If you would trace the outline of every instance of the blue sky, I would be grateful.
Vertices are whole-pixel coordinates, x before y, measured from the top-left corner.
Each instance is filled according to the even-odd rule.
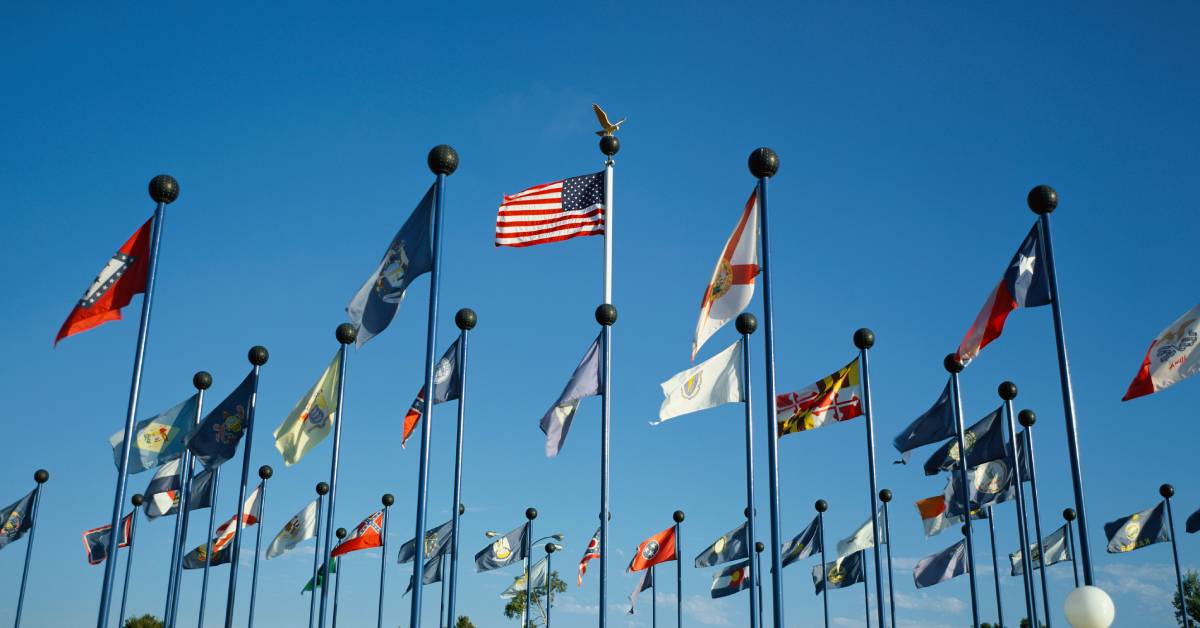
[[[744,505],[742,409],[731,405],[649,428],[661,399],[657,384],[687,366],[699,294],[753,184],[744,162],[754,146],[772,145],[783,163],[770,191],[779,389],[808,385],[851,359],[853,330],[869,325],[879,336],[872,364],[880,486],[892,488],[896,590],[901,626],[961,626],[970,621],[965,578],[918,592],[911,585],[911,564],[956,540],[948,533],[926,541],[912,501],[940,492],[944,481],[891,463],[890,438],[935,399],[945,381],[941,358],[956,346],[1032,222],[1024,194],[1039,182],[1059,189],[1054,236],[1073,369],[1096,575],[1117,601],[1117,626],[1170,626],[1170,549],[1162,544],[1117,557],[1103,554],[1102,523],[1155,504],[1159,483],[1174,482],[1180,518],[1200,506],[1200,484],[1192,473],[1194,382],[1128,404],[1118,402],[1153,336],[1196,302],[1186,266],[1197,231],[1194,150],[1200,136],[1195,5],[861,6],[698,3],[687,6],[433,5],[226,4],[201,7],[14,6],[0,23],[0,63],[7,87],[0,106],[0,226],[8,238],[0,258],[9,274],[0,385],[9,419],[0,498],[12,501],[30,489],[33,469],[49,469],[26,606],[27,625],[87,625],[94,617],[102,569],[86,565],[78,534],[108,520],[114,475],[107,439],[123,422],[139,299],[125,319],[50,347],[59,325],[103,262],[152,210],[145,183],[161,171],[178,177],[183,194],[168,210],[142,399],[143,418],[188,396],[193,371],[211,370],[221,397],[245,375],[247,347],[263,343],[272,353],[263,371],[253,463],[275,465],[263,526],[269,539],[328,474],[328,443],[286,470],[268,436],[330,360],[345,306],[432,179],[424,158],[435,143],[454,144],[463,162],[448,184],[439,350],[454,339],[453,311],[470,305],[481,321],[472,337],[462,547],[468,556],[485,544],[484,530],[513,528],[528,505],[540,509],[535,532],[567,534],[556,568],[571,575],[598,516],[599,400],[585,400],[561,456],[547,461],[537,423],[593,338],[602,277],[599,237],[516,251],[492,246],[494,215],[503,193],[601,168],[590,103],[627,117],[616,172],[614,301],[621,313],[614,331],[612,613],[614,625],[649,626],[647,598],[632,619],[621,613],[636,578],[619,573],[635,545],[685,509],[684,552],[690,557],[739,521]],[[395,493],[393,547],[412,536],[418,447],[399,448],[401,417],[421,383],[428,280],[420,279],[389,330],[349,357],[337,522],[349,528],[377,507],[382,492]],[[1004,333],[962,376],[969,421],[997,406],[996,384],[1010,378],[1021,387],[1017,405],[1039,411],[1037,441],[1045,527],[1052,530],[1071,495],[1049,308],[1014,313]],[[816,498],[829,499],[828,535],[844,537],[869,514],[863,421],[784,438],[779,449],[785,535],[808,524]],[[262,564],[257,626],[296,626],[308,610],[302,587],[311,556],[298,553]],[[130,610],[161,614],[171,522],[142,523]],[[689,624],[744,626],[745,598],[708,599],[711,570],[685,569],[683,584]],[[374,621],[379,552],[370,550],[345,560],[342,609],[350,626]],[[450,404],[434,413],[429,523],[449,516],[453,435]],[[515,570],[475,575],[467,558],[459,610],[483,626],[505,625],[498,596]],[[788,626],[814,625],[821,620],[805,562],[785,571]],[[595,567],[580,590],[573,585],[555,612],[570,625],[590,623],[599,602]],[[386,612],[389,625],[407,625],[406,577],[391,556]],[[861,589],[830,595],[838,625],[862,625]],[[23,542],[0,554],[0,588],[16,597]],[[223,612],[227,568],[218,568],[210,596],[210,623]],[[983,615],[994,615],[988,555],[979,551]],[[1072,586],[1068,565],[1050,568],[1055,608]],[[1006,619],[1022,609],[1019,579],[1003,579]],[[200,576],[187,573],[181,616],[195,615]],[[999,546],[1017,548],[1011,505],[1000,513]],[[765,433],[757,434],[760,511],[766,512]],[[232,515],[236,493],[227,481],[220,494],[218,518]],[[1197,539],[1181,534],[1182,562],[1196,566]],[[734,341],[732,325],[707,343],[704,357]],[[426,625],[436,618],[436,587],[426,601]],[[761,369],[761,337],[751,348]]]

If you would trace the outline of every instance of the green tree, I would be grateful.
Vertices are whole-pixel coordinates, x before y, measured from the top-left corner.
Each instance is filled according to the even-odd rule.
[[[1026,618],[1022,618],[1019,623],[1019,628],[1030,628],[1030,621]],[[1045,626],[1044,622],[1037,620],[1037,625],[1041,628]]]
[[[124,628],[164,628],[164,622],[151,614],[145,614],[140,617],[132,617],[125,620]]]
[[[1184,624],[1179,592],[1174,593],[1172,600],[1176,621],[1185,628],[1190,628],[1200,622],[1200,577],[1195,570],[1189,570],[1184,574],[1183,583],[1184,591],[1187,597],[1188,615],[1190,620],[1188,624]]]
[[[530,614],[527,628],[534,628],[545,625],[546,610],[544,603],[546,592],[545,586],[533,587],[531,595],[535,612]],[[526,595],[522,592],[509,600],[503,611],[506,618],[520,620],[525,610]],[[550,601],[552,605],[557,593],[561,593],[567,591],[567,584],[559,578],[556,570],[549,575],[550,581]]]
[[[471,621],[468,616],[459,616],[456,623],[454,628],[477,628]]]

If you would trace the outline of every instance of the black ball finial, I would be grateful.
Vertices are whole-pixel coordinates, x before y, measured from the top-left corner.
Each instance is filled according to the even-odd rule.
[[[212,386],[212,375],[206,371],[199,371],[193,375],[193,386],[198,390],[206,390]]]
[[[330,488],[328,483],[324,482],[319,482],[315,488],[317,494],[321,496],[326,495],[329,491]]]
[[[1066,508],[1063,512],[1063,519],[1069,522],[1076,519],[1076,511],[1071,508]]]
[[[818,499],[815,503],[815,507],[816,511],[822,513],[827,511],[828,507],[828,502],[823,499]]]
[[[273,475],[273,468],[269,465],[263,465],[259,468],[258,473],[259,477],[264,480],[270,479]]]
[[[1023,409],[1018,414],[1018,420],[1021,425],[1027,428],[1032,427],[1036,422],[1037,417],[1034,411],[1027,409]]]
[[[135,494],[131,497],[131,502],[134,508],[138,508],[144,504],[144,496],[139,493]]]
[[[1029,207],[1034,213],[1040,215],[1052,213],[1056,209],[1058,202],[1057,193],[1052,187],[1043,184],[1035,187],[1030,191],[1027,197],[1027,203]]]
[[[1003,381],[998,387],[998,393],[1001,398],[1006,401],[1010,401],[1016,398],[1018,394],[1018,389],[1015,383],[1008,381]]]
[[[892,490],[884,488],[879,493],[879,498],[882,502],[887,503],[891,501],[893,497]]]
[[[526,509],[525,514],[527,520],[531,521],[537,518],[538,512],[536,508],[531,507]]]
[[[853,341],[856,347],[861,350],[871,349],[875,343],[875,334],[870,328],[860,328],[853,334]]]
[[[547,542],[544,548],[546,553],[550,554],[556,552],[557,546],[552,542]]]
[[[452,175],[457,169],[459,165],[459,157],[455,149],[448,145],[442,144],[431,149],[428,155],[427,162],[430,169],[434,174]]]
[[[356,341],[357,335],[357,328],[349,323],[342,323],[335,329],[335,335],[338,342],[344,345],[352,344]]]
[[[752,313],[746,312],[742,312],[736,319],[735,323],[737,331],[743,335],[751,335],[756,331],[758,323],[756,318]]]
[[[947,372],[953,374],[961,373],[964,368],[964,365],[956,353],[949,353],[944,359],[944,367]]]
[[[470,331],[477,325],[477,315],[475,311],[469,308],[462,308],[456,313],[455,322],[459,329],[465,331]]]
[[[344,539],[348,535],[348,531],[343,527],[339,527],[335,532],[336,537],[339,539]]]
[[[49,472],[44,469],[38,469],[34,474],[34,479],[37,484],[43,484],[47,482],[49,478]]]
[[[597,307],[595,311],[595,318],[598,323],[604,326],[610,326],[616,323],[617,317],[617,309],[611,304],[606,303]]]
[[[969,533],[969,524],[963,524],[961,527],[961,533],[966,537]]]
[[[391,507],[394,503],[394,497],[391,493],[386,493],[382,495],[381,501],[382,505],[386,507]]]
[[[673,519],[677,524],[683,522],[685,518],[685,513],[681,510],[676,510],[673,514]]]
[[[748,160],[748,164],[750,171],[755,178],[768,178],[773,176],[777,173],[779,166],[779,159],[776,153],[772,149],[765,147],[755,148],[750,155]]]
[[[459,514],[460,516],[464,514],[465,514],[466,510],[465,505],[464,505],[460,503],[459,506]]]
[[[1165,483],[1160,486],[1159,491],[1160,495],[1165,498],[1168,499],[1174,496],[1175,491],[1173,486],[1169,483]]]
[[[248,359],[251,364],[255,366],[261,366],[268,362],[269,357],[269,353],[267,349],[259,344],[251,348],[248,353]]]
[[[611,135],[601,136],[599,143],[600,151],[607,156],[611,158],[613,156],[620,150],[620,140],[615,136]]]
[[[765,545],[761,542],[756,542],[755,545],[755,551],[758,553],[762,553],[765,549]]]
[[[151,197],[156,203],[160,203],[169,204],[175,201],[179,195],[179,186],[177,181],[170,175],[161,174],[154,177],[149,183],[148,190]]]
[[[748,507],[743,509],[744,517],[749,518],[750,516],[750,510]],[[756,514],[756,509],[755,512]]]

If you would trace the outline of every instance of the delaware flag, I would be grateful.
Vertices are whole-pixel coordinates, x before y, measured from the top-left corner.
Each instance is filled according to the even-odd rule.
[[[341,353],[339,349],[327,368],[318,380],[299,401],[284,421],[274,432],[276,449],[282,454],[286,465],[290,466],[295,464],[310,450],[323,440],[330,432],[337,406],[338,377]]]
[[[777,395],[778,436],[819,428],[831,421],[845,421],[863,415],[862,407],[858,358],[846,366],[816,383],[798,391]]]
[[[142,421],[135,426],[128,464],[128,474],[135,474],[155,467],[165,462],[180,456],[184,449],[186,435],[191,431],[197,410],[198,396],[193,395],[184,401],[156,416]],[[109,440],[113,448],[114,462],[119,469],[124,440],[123,430],[112,435]]]
[[[1200,339],[1200,305],[1196,305],[1157,336],[1148,349],[1142,365],[1122,400],[1124,401],[1158,392],[1200,371],[1200,352],[1195,351]]]

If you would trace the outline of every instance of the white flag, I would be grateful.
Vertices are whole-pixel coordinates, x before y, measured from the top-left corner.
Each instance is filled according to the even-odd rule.
[[[531,568],[533,585],[535,592],[539,589],[544,590],[547,580],[547,558],[543,559],[533,564]],[[513,580],[515,581],[499,596],[504,599],[509,599],[515,597],[526,590],[526,575],[523,570],[521,574]]]
[[[318,504],[317,500],[314,500],[289,520],[271,543],[265,554],[266,559],[277,557],[289,551],[303,541],[316,536]]]
[[[650,423],[655,425],[674,417],[728,403],[742,401],[743,397],[739,374],[739,369],[742,358],[741,341],[735,341],[732,345],[708,360],[673,377],[661,385],[665,399],[660,409],[659,421]]]
[[[692,346],[692,360],[707,339],[746,308],[753,296],[755,278],[759,272],[757,256],[758,230],[758,215],[757,192],[753,192],[747,203],[732,234],[724,246],[702,300],[700,314]]]
[[[870,518],[865,523],[856,530],[852,535],[838,542],[837,547],[837,555],[839,558],[874,546],[873,535],[873,526]],[[880,530],[881,538],[881,544],[888,543],[886,529]],[[877,515],[882,519],[882,512]]]
[[[1179,318],[1156,337],[1147,351],[1142,365],[1122,400],[1128,400],[1160,391],[1200,371],[1200,351],[1195,350],[1200,343],[1200,305],[1197,305]]]
[[[1044,564],[1048,566],[1053,564],[1071,559],[1067,543],[1066,528],[1065,524],[1043,539],[1041,545]],[[1024,573],[1023,558],[1021,550],[1010,554],[1011,575],[1015,576]],[[1038,546],[1035,542],[1029,545],[1032,569],[1040,569],[1040,562],[1038,558]]]

